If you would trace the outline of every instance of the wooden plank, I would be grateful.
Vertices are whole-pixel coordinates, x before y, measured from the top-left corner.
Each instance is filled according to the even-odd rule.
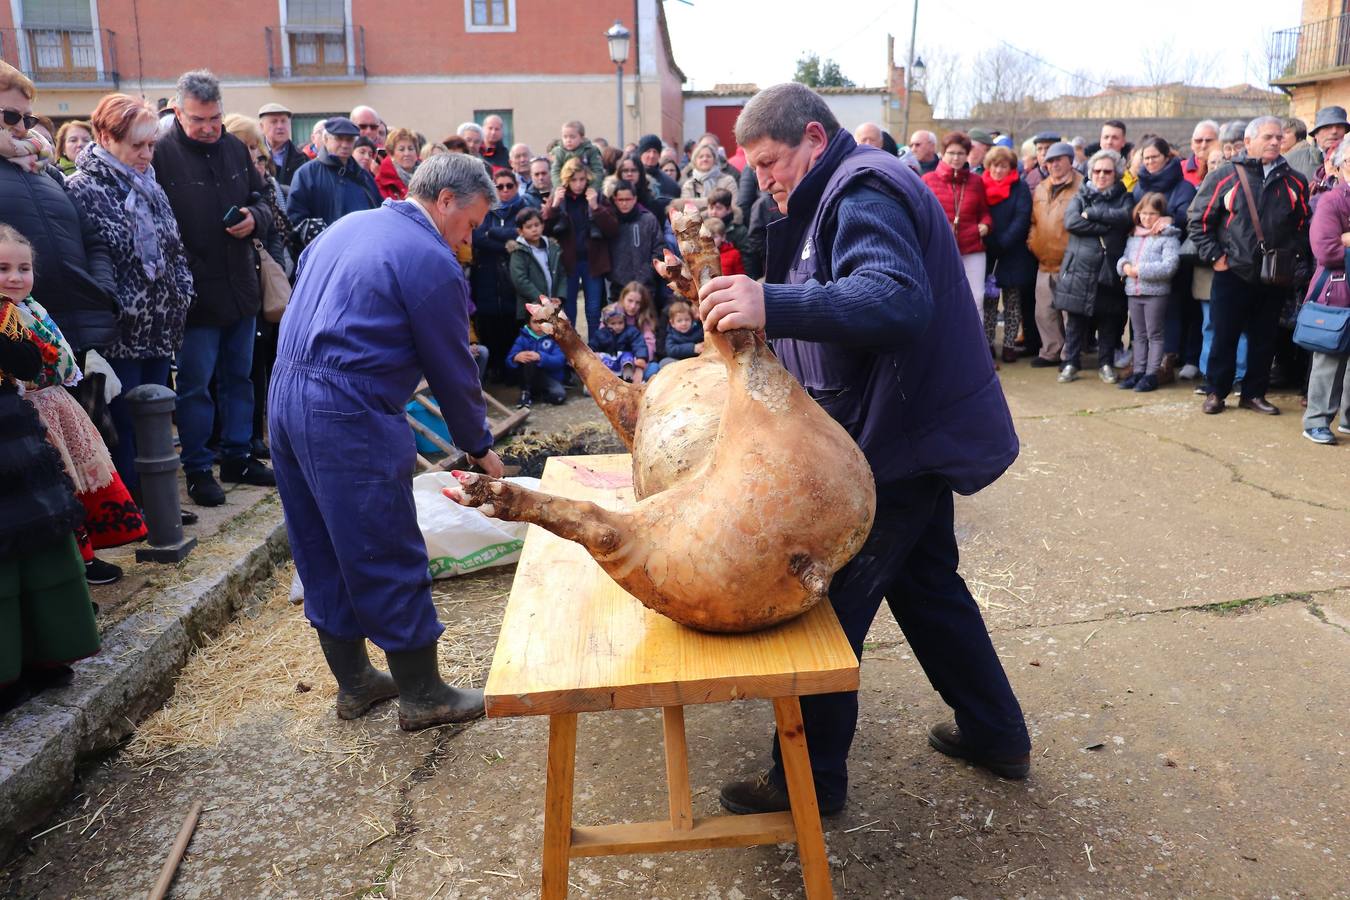
[[[586,857],[739,847],[793,842],[795,833],[793,820],[788,812],[717,817],[694,819],[689,830],[676,830],[666,821],[659,821],[573,828],[571,851],[573,857]]]
[[[523,548],[486,687],[486,704],[489,717],[674,706],[749,698],[766,698],[857,690],[858,664],[830,605],[824,602],[799,618],[770,629],[738,635],[704,633],[689,629],[649,610],[615,584],[582,547],[531,526]],[[621,455],[550,458],[541,483],[545,491],[616,508],[632,502],[630,457]]]
[[[671,826],[677,831],[688,831],[692,826],[693,818],[691,793],[688,774],[687,743],[683,707],[673,706],[663,708],[663,725],[670,821]]]
[[[780,748],[788,791],[807,900],[825,900],[834,896],[805,735],[799,698],[785,697],[773,700]]]
[[[572,837],[573,790],[577,721],[576,714],[561,714],[550,717],[547,765],[545,815],[543,843],[541,896],[546,900],[560,900],[568,895],[568,874]]]

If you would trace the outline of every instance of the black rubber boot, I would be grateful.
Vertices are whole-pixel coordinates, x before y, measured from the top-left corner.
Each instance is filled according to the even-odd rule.
[[[435,726],[472,720],[484,716],[484,695],[481,689],[457,689],[446,684],[440,677],[436,643],[417,650],[387,653],[390,671],[398,686],[400,701],[399,725],[403,730],[416,731]]]
[[[394,680],[389,674],[375,669],[370,663],[364,639],[348,641],[315,630],[330,670],[339,686],[336,707],[339,719],[350,720],[363,716],[376,703],[398,696],[399,690]]]

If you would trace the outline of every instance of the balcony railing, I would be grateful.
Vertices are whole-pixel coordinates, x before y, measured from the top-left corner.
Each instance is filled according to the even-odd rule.
[[[269,80],[274,81],[317,82],[364,80],[366,76],[364,38],[364,28],[360,26],[349,26],[340,30],[307,30],[299,28],[264,28],[264,34],[268,63]]]
[[[1269,55],[1270,72],[1269,79],[1270,84],[1287,86],[1319,80],[1319,76],[1329,75],[1339,70],[1350,69],[1350,14],[1306,23],[1299,27],[1276,32],[1272,37]]]
[[[20,69],[39,86],[50,88],[117,88],[120,80],[117,61],[116,34],[111,30],[35,28],[0,28],[0,57]]]

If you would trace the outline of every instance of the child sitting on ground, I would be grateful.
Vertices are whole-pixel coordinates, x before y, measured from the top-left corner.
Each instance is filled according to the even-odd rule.
[[[625,380],[637,384],[641,384],[648,359],[647,345],[637,328],[628,324],[622,308],[617,304],[610,304],[601,311],[602,326],[589,339],[589,345],[607,367]]]
[[[577,158],[590,173],[590,187],[599,192],[605,173],[601,151],[590,140],[586,139],[584,126],[580,121],[572,120],[562,126],[560,143],[550,151],[552,183],[556,186],[566,185],[561,176],[562,167],[569,159]]]
[[[702,353],[704,333],[701,323],[695,318],[690,304],[682,300],[671,302],[666,311],[669,326],[666,336],[665,350],[667,357],[675,359],[691,358]]]
[[[528,324],[523,327],[507,355],[506,364],[510,369],[520,369],[522,389],[518,406],[524,408],[532,406],[534,394],[540,394],[549,404],[560,405],[566,401],[566,395],[563,380],[567,365],[563,351],[552,337],[536,333]]]
[[[657,360],[657,315],[651,290],[643,282],[631,281],[623,286],[617,302],[624,312],[627,324],[636,327],[642,335],[649,351],[648,356],[649,360]]]
[[[726,227],[723,221],[717,218],[710,218],[704,221],[703,226],[712,237],[714,242],[718,249],[721,263],[721,270],[723,275],[729,275],[746,274],[739,250],[726,238]]]

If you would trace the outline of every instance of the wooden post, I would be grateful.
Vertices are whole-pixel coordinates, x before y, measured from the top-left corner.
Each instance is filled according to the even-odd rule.
[[[573,713],[550,715],[542,869],[542,900],[561,900],[567,896],[571,840],[577,715]]]
[[[833,896],[831,879],[806,741],[799,699],[794,696],[773,699],[781,753],[789,795],[807,900],[824,900]]]
[[[664,740],[671,826],[678,831],[692,829],[693,821],[691,794],[688,775],[687,744],[683,710],[682,706],[663,707]]]

